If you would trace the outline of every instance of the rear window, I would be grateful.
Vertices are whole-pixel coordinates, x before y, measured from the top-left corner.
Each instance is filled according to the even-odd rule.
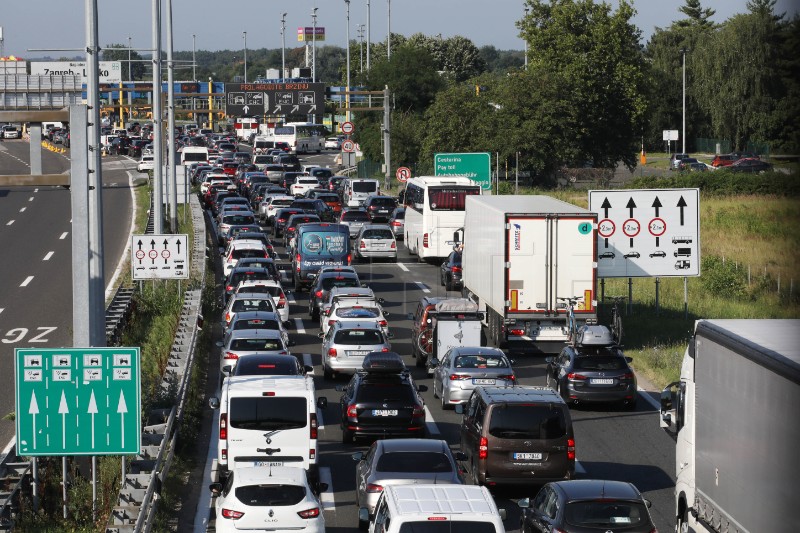
[[[383,343],[383,336],[379,330],[368,329],[370,330],[343,330],[336,333],[334,340],[334,344],[347,345],[374,345]]]
[[[471,533],[497,533],[497,530],[493,524],[488,522],[480,522],[468,520],[463,521],[437,520],[433,521],[405,522],[400,526],[399,533],[453,533],[457,531],[468,531]]]
[[[232,428],[260,431],[265,431],[302,428],[306,426],[309,412],[306,399],[302,397],[231,397],[228,413],[229,423]]]
[[[272,201],[271,200],[270,205],[275,206],[287,206],[291,204],[294,200],[292,199],[276,199]]]
[[[301,486],[291,485],[252,485],[239,487],[235,491],[236,498],[246,506],[290,506],[298,504],[305,498],[306,492],[305,488]]]
[[[232,312],[259,311],[274,311],[274,304],[271,299],[264,298],[252,299],[247,299],[237,298],[232,305]]]
[[[350,211],[343,214],[341,219],[344,221],[371,221],[367,213],[363,211]]]
[[[328,202],[334,202],[339,203],[340,201],[339,197],[337,195],[333,194],[320,194],[315,197],[327,203]]]
[[[352,181],[352,191],[360,193],[373,193],[378,190],[378,185],[376,182],[366,181]]]
[[[255,319],[246,319],[244,320],[236,320],[233,325],[233,330],[246,330],[261,329],[278,330],[280,329],[280,325],[277,320]]]
[[[377,472],[415,472],[438,473],[445,473],[452,472],[452,467],[448,456],[443,453],[429,452],[393,452],[383,454],[379,459],[376,468]]]
[[[357,393],[359,403],[373,403],[404,402],[413,405],[416,401],[411,386],[408,382],[400,380],[394,377],[377,380],[362,384]]]
[[[375,205],[375,206],[395,208],[398,205],[394,199],[386,197],[387,198],[374,198],[370,201],[370,205]]]
[[[248,280],[255,280],[264,279],[267,273],[262,270],[255,270],[251,271],[244,271],[234,272],[231,276],[230,285],[234,287],[243,281]]]
[[[231,225],[237,225],[254,224],[255,222],[253,215],[225,215],[221,223]]]
[[[303,232],[302,235],[299,250],[303,253],[314,255],[341,255],[346,253],[349,242],[349,236],[347,233],[334,231],[315,230]]]
[[[464,211],[466,196],[480,194],[480,187],[446,188],[440,188],[430,187],[428,192],[430,209],[436,211]]]
[[[567,429],[566,420],[563,411],[558,408],[552,408],[547,405],[529,405],[501,404],[492,408],[489,433],[496,438],[543,439],[552,439],[565,437]]]
[[[255,248],[246,248],[240,249],[236,248],[231,253],[231,257],[234,259],[240,259],[250,257],[265,257],[265,253],[264,250]]]
[[[332,288],[337,287],[344,287],[348,288],[353,287],[359,287],[360,285],[358,279],[353,277],[344,277],[339,276],[335,277],[326,277],[321,280],[322,285],[322,289],[328,291]]]
[[[275,338],[263,339],[265,338],[244,338],[242,339],[232,339],[229,346],[231,350],[242,351],[278,351],[284,349],[279,339]]]
[[[278,287],[274,286],[266,285],[248,285],[243,287],[239,287],[238,291],[245,292],[263,294],[268,294],[274,297],[278,297],[282,296],[282,289]]]
[[[566,522],[575,526],[590,528],[623,528],[641,525],[646,523],[648,514],[644,505],[636,502],[622,501],[580,501],[567,504],[565,514]]]
[[[405,210],[398,210],[400,211],[396,211],[393,215],[395,219],[399,219],[401,220],[405,218]]]
[[[253,375],[300,375],[298,366],[295,362],[283,358],[277,359],[265,359],[261,356],[246,356],[238,359],[234,372],[234,376]]]
[[[347,307],[343,308],[337,308],[335,315],[340,318],[354,318],[375,319],[380,317],[380,313],[377,308],[351,307]]]
[[[363,232],[362,239],[384,239],[393,240],[394,236],[391,230],[387,229],[370,229]]]
[[[464,355],[456,357],[455,361],[455,368],[508,368],[508,361],[503,357],[492,355]]]
[[[598,371],[607,370],[623,370],[627,366],[623,358],[617,357],[589,356],[591,357],[580,357],[575,360],[574,364],[574,368],[578,370],[594,370]]]

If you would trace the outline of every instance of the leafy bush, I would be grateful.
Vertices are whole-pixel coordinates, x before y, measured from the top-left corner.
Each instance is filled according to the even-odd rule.
[[[707,256],[702,258],[702,274],[700,280],[704,288],[710,293],[715,295],[719,298],[736,298],[740,299],[748,296],[746,273],[735,266],[731,261],[725,262],[720,258],[716,256]]]
[[[800,181],[795,174],[788,174],[777,171],[771,171],[758,174],[753,174],[732,172],[724,169],[714,171],[704,172],[680,173],[670,177],[642,176],[634,178],[631,184],[632,188],[646,189],[651,188],[698,188],[704,193],[722,195],[738,195],[745,194],[787,196],[800,196]]]

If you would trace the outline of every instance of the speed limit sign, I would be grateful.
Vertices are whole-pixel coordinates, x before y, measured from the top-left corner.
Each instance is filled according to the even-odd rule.
[[[342,150],[345,152],[354,152],[355,150],[355,143],[351,140],[347,139],[349,140],[345,140],[342,144]]]
[[[406,182],[411,176],[411,172],[409,168],[405,167],[399,167],[396,172],[396,178],[401,182]]]

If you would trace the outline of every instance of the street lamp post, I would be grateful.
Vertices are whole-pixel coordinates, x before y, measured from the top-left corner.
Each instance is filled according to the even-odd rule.
[[[689,49],[684,48],[681,49],[682,57],[682,82],[683,87],[682,94],[682,153],[686,154],[686,53]]]
[[[316,36],[316,32],[317,12],[318,8],[314,7],[312,11],[312,74],[312,82],[316,82],[315,58]]]
[[[247,41],[246,36],[247,38],[247,32],[243,30],[242,35],[243,33],[244,45],[244,82],[247,83]]]
[[[132,39],[130,35],[128,38],[128,81],[131,82],[133,81],[132,75],[131,58]],[[128,100],[129,112],[132,111],[132,86],[128,92]]]
[[[526,71],[528,67],[528,42],[526,37],[524,40],[524,67]],[[525,6],[527,7],[524,8],[526,20],[527,19],[529,12],[529,7]]]
[[[192,41],[193,45],[192,52],[193,78],[193,81],[197,81],[196,70],[196,35],[192,33]]]
[[[363,44],[364,32],[365,24],[359,24],[358,27],[359,40],[360,62],[360,73],[363,73],[364,64],[363,49]]]
[[[390,59],[391,55],[391,0],[387,0],[387,30],[388,28],[387,35],[387,59]]]
[[[285,24],[287,13],[283,13],[281,21],[281,29],[282,51],[282,66],[280,79],[282,80],[286,78],[285,55]]]
[[[346,47],[346,88],[346,119],[349,123],[351,119],[350,104],[350,85],[351,81],[350,76],[351,71],[350,58],[350,0],[345,0],[347,16]]]
[[[371,35],[370,30],[371,32],[370,19],[370,0],[367,0],[366,4],[367,4],[367,34],[366,57],[366,67],[368,72],[370,69],[370,47]]]

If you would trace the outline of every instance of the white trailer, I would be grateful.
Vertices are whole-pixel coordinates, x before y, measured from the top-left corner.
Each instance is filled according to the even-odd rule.
[[[584,299],[574,309],[577,325],[596,323],[597,248],[596,243],[597,215],[590,211],[550,197],[529,195],[490,196],[474,195],[466,198],[462,261],[463,295],[478,303],[485,316],[484,323],[489,344],[522,351],[551,352],[559,351],[568,338],[567,309],[559,297],[580,297]]]
[[[795,532],[800,530],[800,521],[797,514],[797,481],[800,477],[800,464],[795,449],[800,441],[800,426],[797,409],[800,404],[800,320],[746,320],[698,320],[683,360],[680,381],[666,386],[661,397],[661,427],[676,436],[676,531],[714,532],[719,533]]]

